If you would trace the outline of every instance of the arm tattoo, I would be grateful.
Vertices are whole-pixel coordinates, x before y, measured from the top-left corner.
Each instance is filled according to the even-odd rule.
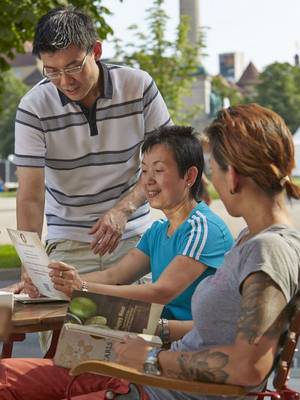
[[[180,378],[189,380],[206,382],[225,383],[229,375],[222,369],[228,364],[229,358],[227,354],[221,352],[215,351],[205,350],[200,352],[185,353],[181,353],[178,358],[178,363],[180,370],[180,374],[174,372],[170,370],[167,372],[169,376],[175,376]]]
[[[242,289],[241,312],[237,328],[237,335],[241,335],[244,339],[248,340],[248,344],[256,344],[262,336],[266,336],[270,338],[274,338],[279,337],[282,332],[287,321],[286,302],[285,298],[282,292],[279,288],[269,276],[263,272],[258,272],[249,276],[244,283]]]

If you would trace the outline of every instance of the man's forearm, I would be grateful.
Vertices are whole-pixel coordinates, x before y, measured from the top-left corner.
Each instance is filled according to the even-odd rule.
[[[141,180],[139,179],[137,183],[129,193],[118,202],[114,208],[124,212],[128,217],[140,206],[145,202],[146,198],[144,191],[142,187]]]
[[[17,229],[26,231],[37,232],[40,238],[42,233],[44,214],[44,202],[37,201],[33,200],[34,201],[26,200],[28,201],[22,200],[22,197],[17,195]],[[21,280],[23,280],[25,271],[23,265],[21,268]]]
[[[32,200],[33,201],[27,200],[23,200],[17,196],[17,229],[26,231],[37,232],[40,237],[41,237],[43,225],[44,213],[44,202]]]

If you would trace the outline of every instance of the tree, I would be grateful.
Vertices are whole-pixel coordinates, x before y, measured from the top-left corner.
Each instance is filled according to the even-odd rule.
[[[14,153],[14,127],[15,117],[17,106],[21,97],[25,94],[28,88],[22,81],[15,77],[14,73],[11,71],[7,71],[3,74],[4,88],[3,93],[0,97],[0,109],[2,109],[0,116],[0,158],[6,158],[10,154]]]
[[[270,108],[279,114],[284,118],[292,133],[294,133],[300,124],[300,68],[296,66],[293,66],[288,63],[280,63],[276,62],[266,67],[266,68],[260,75],[260,83],[256,86],[257,94],[253,100],[262,105]]]
[[[1,2],[0,25],[0,93],[3,88],[4,82],[2,72],[9,69],[8,59],[14,58],[15,53],[20,53],[24,52],[24,42],[32,40],[36,23],[40,17],[52,8],[60,6],[64,6],[70,3],[88,12],[97,23],[99,37],[103,39],[109,34],[113,33],[112,29],[105,21],[105,16],[111,14],[108,8],[102,6],[102,0],[91,1],[81,0],[73,0],[69,2],[66,0],[5,0]]]
[[[115,39],[116,59],[132,66],[136,66],[148,72],[152,76],[156,83],[165,100],[173,120],[178,123],[182,123],[191,119],[196,112],[200,112],[198,106],[188,110],[184,110],[184,97],[190,94],[193,81],[199,67],[198,54],[200,49],[204,47],[203,38],[203,33],[199,32],[199,39],[196,45],[188,42],[188,18],[183,17],[178,25],[176,38],[173,42],[166,39],[165,34],[167,21],[169,18],[162,7],[164,2],[163,0],[154,0],[153,6],[147,10],[147,16],[146,20],[148,24],[146,28],[147,33],[140,32],[137,25],[128,28],[135,33],[136,44],[128,43],[124,44],[120,39]]]
[[[212,87],[212,91],[223,100],[225,99],[223,98],[228,98],[232,106],[239,104],[242,100],[242,96],[239,90],[227,81],[226,80],[226,79],[219,75],[213,77],[211,83]]]

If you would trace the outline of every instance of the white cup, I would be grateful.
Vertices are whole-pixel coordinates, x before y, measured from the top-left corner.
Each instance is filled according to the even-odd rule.
[[[0,291],[0,340],[6,340],[9,334],[10,326],[14,303],[14,297],[13,293],[8,292]]]

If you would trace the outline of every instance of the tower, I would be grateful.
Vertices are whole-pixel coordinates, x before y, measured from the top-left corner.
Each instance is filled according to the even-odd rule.
[[[200,0],[180,0],[180,16],[187,16],[189,19],[189,23],[190,27],[188,35],[189,41],[191,44],[195,44],[197,42],[199,35],[201,25],[200,20]],[[200,53],[199,55],[199,64],[200,62]]]
[[[201,55],[199,51],[198,58],[198,63],[199,67],[197,72],[195,74],[195,80],[193,83],[191,95],[185,99],[186,106],[201,105],[202,109],[191,123],[200,131],[207,125],[210,113],[211,80],[201,64]],[[200,0],[180,0],[180,16],[188,16],[189,28],[189,32],[188,37],[190,44],[195,44],[198,40],[201,26],[200,17]]]

